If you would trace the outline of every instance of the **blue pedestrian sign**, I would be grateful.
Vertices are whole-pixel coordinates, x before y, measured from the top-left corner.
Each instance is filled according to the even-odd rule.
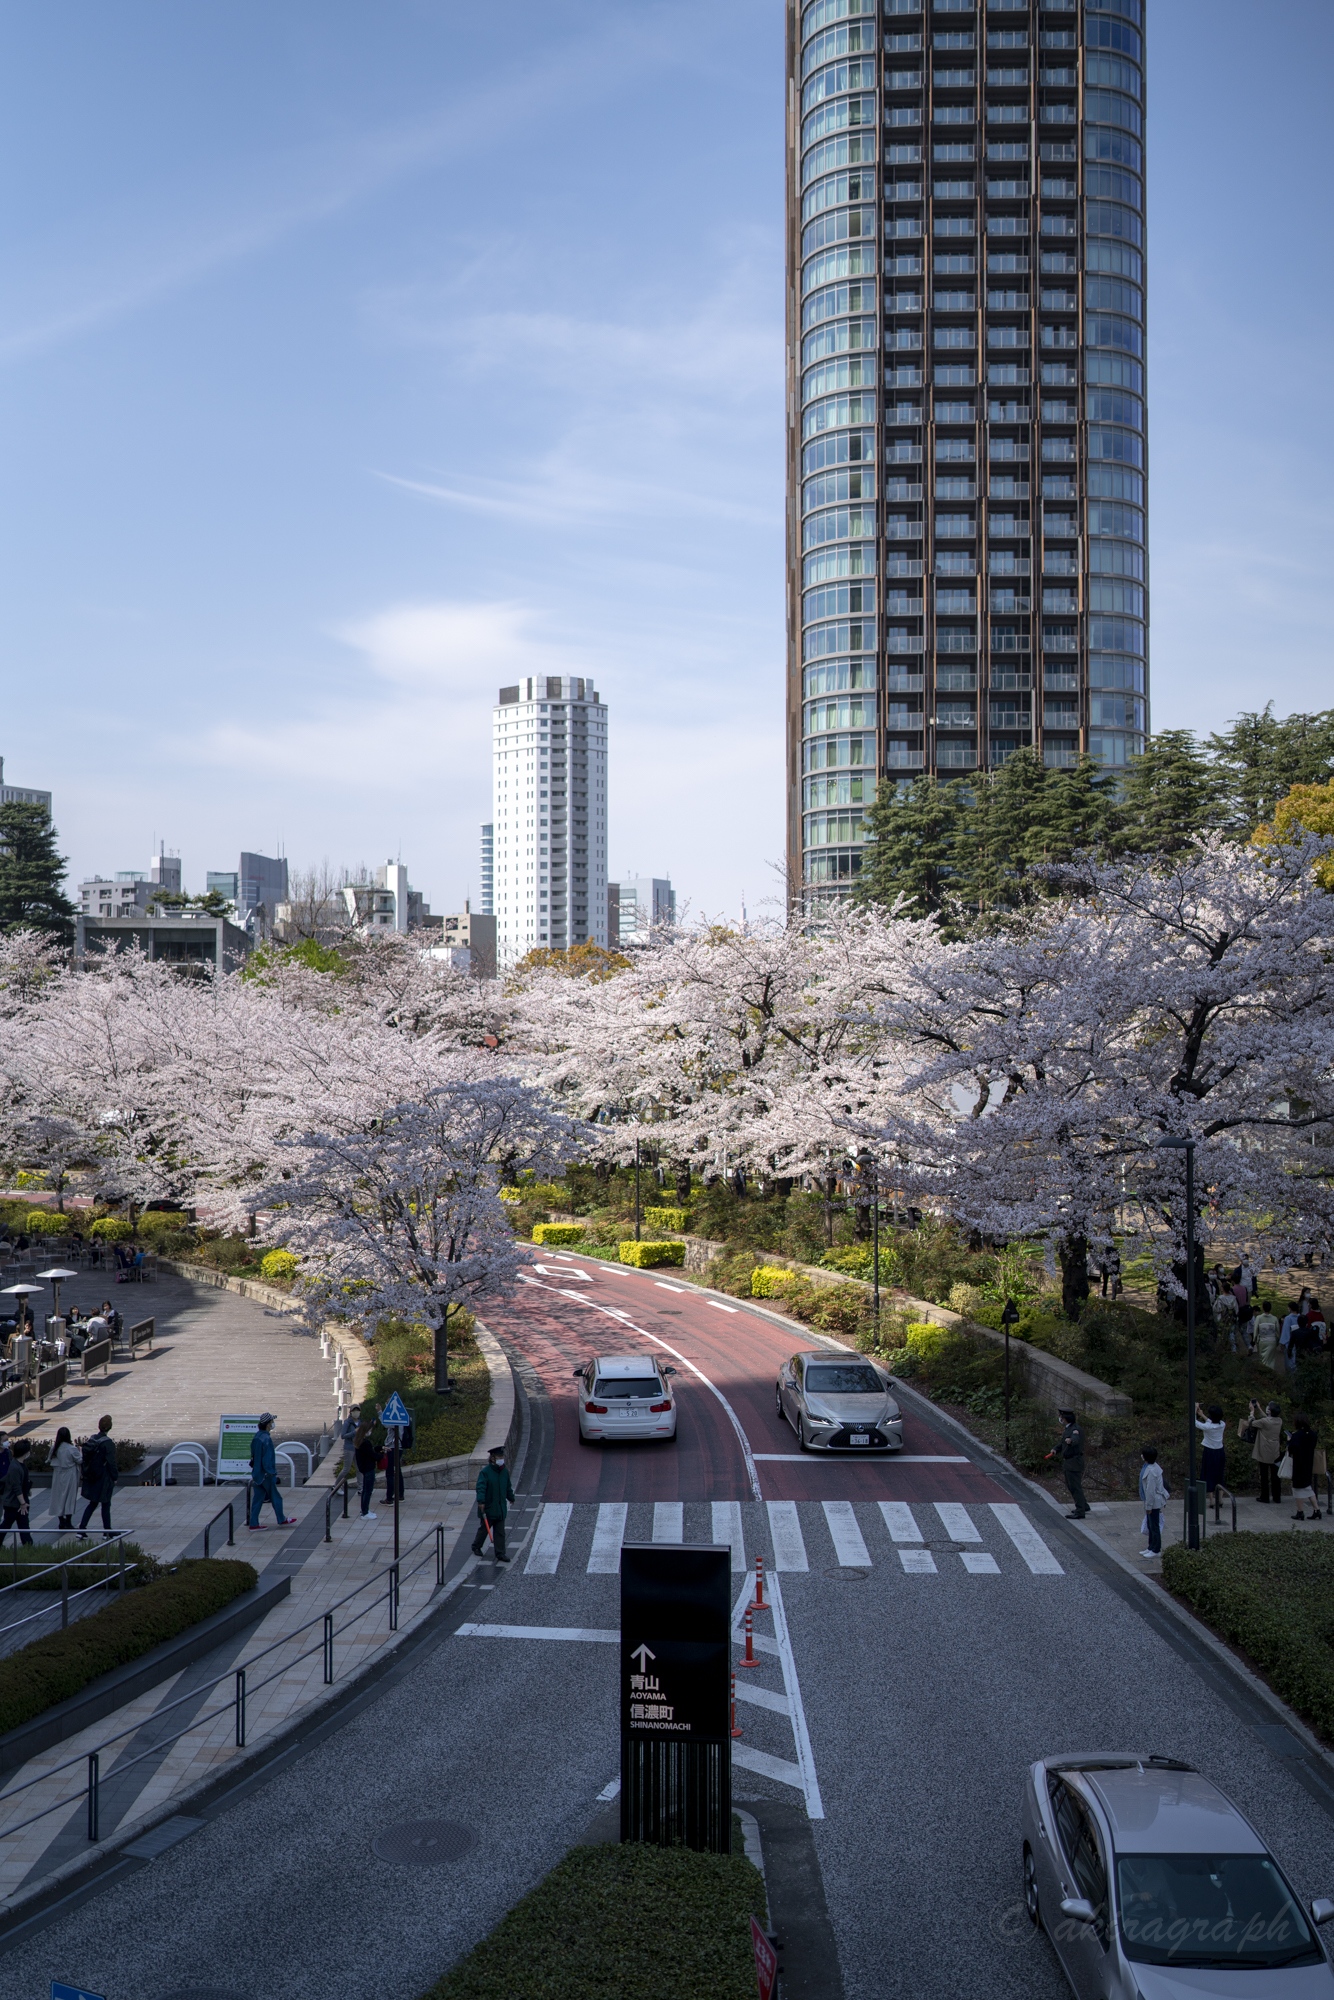
[[[381,1412],[380,1419],[385,1428],[397,1427],[406,1429],[411,1423],[411,1417],[398,1392],[394,1392]]]
[[[83,1989],[52,1979],[50,1989],[50,2000],[104,2000],[104,1996],[95,1995]]]

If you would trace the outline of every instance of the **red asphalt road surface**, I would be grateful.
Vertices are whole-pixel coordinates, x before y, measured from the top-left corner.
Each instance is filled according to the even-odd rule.
[[[730,1313],[689,1286],[676,1290],[670,1270],[662,1278],[587,1260],[560,1263],[542,1258],[508,1303],[487,1309],[487,1323],[529,1359],[552,1403],[555,1427],[554,1450],[544,1498],[559,1501],[751,1500],[755,1497],[740,1442],[720,1398],[681,1362],[692,1363],[732,1407],[754,1454],[792,1454],[792,1462],[758,1461],[761,1497],[786,1500],[868,1499],[988,1501],[1009,1496],[974,1464],[905,1463],[915,1454],[959,1454],[958,1442],[915,1416],[905,1414],[903,1459],[801,1454],[792,1428],[775,1417],[775,1377],[781,1360],[814,1342],[738,1306]],[[677,1369],[678,1441],[582,1446],[579,1441],[574,1373],[593,1354],[649,1353]],[[629,1316],[618,1320],[597,1305]]]

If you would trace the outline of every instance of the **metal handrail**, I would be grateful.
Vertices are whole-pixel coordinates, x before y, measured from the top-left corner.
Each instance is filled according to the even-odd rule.
[[[73,1593],[69,1591],[68,1571],[71,1563],[52,1566],[61,1569],[61,1630],[66,1629],[69,1623],[68,1610],[70,1602],[92,1591],[110,1588],[112,1575],[110,1571],[99,1580]],[[27,1623],[43,1618],[55,1610],[55,1604],[49,1604],[24,1618],[16,1620],[0,1628],[0,1635],[6,1638]],[[124,1566],[122,1557],[118,1585],[118,1592],[124,1591]],[[72,1558],[72,1564],[77,1567],[80,1558]]]
[[[337,1476],[326,1499],[325,1542],[330,1544],[332,1540],[331,1525],[331,1514],[333,1502],[341,1486],[343,1498],[342,1518],[347,1520],[349,1513],[349,1483],[352,1467],[345,1467]]]
[[[17,1574],[17,1558],[19,1546],[19,1528],[14,1528],[15,1580],[0,1587],[0,1595],[19,1588],[33,1581],[37,1577],[65,1567],[71,1562],[77,1563],[82,1557],[67,1558],[62,1562],[28,1569],[21,1579]],[[130,1538],[130,1531],[104,1531],[99,1547],[105,1549],[109,1543],[121,1543]],[[68,1536],[69,1530],[46,1530],[40,1529],[35,1532],[56,1532]],[[123,1572],[123,1547],[121,1553],[121,1567]]]
[[[205,1527],[203,1534],[204,1558],[208,1559],[210,1551],[209,1540],[211,1529],[226,1514],[228,1518],[229,1526],[227,1546],[234,1546],[234,1501],[229,1501],[220,1509]]]
[[[1235,1534],[1237,1527],[1237,1508],[1236,1497],[1234,1493],[1222,1486],[1221,1482],[1214,1487],[1214,1516],[1216,1525],[1221,1524],[1221,1496],[1225,1492],[1231,1503],[1231,1522],[1232,1530]]]
[[[248,1691],[256,1692],[317,1650],[325,1651],[326,1684],[332,1684],[332,1613],[388,1576],[390,1630],[397,1630],[399,1594],[403,1575],[414,1575],[430,1558],[430,1552],[406,1571],[403,1559],[357,1586],[336,1603],[261,1650],[243,1669],[230,1670],[156,1710],[154,1719],[187,1702],[197,1700],[200,1693],[216,1687],[234,1671],[235,1689],[234,1700],[197,1718],[167,1739],[160,1739],[136,1757],[116,1766],[117,1775],[148,1757],[156,1756],[186,1735],[212,1722],[231,1708],[235,1710],[237,1747],[245,1747],[245,1713],[248,1671],[254,1664],[319,1623],[322,1629],[318,1646],[309,1647]],[[143,1724],[134,1723],[101,1742],[93,1751],[77,1755],[0,1794],[0,1806],[64,1770],[86,1762],[89,1842],[97,1841],[101,1754],[122,1738],[134,1735]],[[78,1795],[73,1793],[0,1832],[0,1841],[29,1827],[55,1811],[68,1808]],[[430,1537],[422,1539],[432,1541],[436,1565],[436,1588],[444,1582],[444,1525],[437,1524]]]

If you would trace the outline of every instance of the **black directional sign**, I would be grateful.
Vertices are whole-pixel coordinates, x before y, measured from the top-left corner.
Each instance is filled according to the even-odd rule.
[[[621,1552],[621,1600],[622,1837],[728,1851],[730,1846],[730,1550],[724,1547],[626,1543]]]

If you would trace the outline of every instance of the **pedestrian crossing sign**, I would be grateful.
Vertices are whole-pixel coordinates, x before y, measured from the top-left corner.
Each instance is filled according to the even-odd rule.
[[[411,1423],[411,1417],[398,1392],[394,1392],[380,1413],[380,1420],[386,1428],[407,1428]]]

